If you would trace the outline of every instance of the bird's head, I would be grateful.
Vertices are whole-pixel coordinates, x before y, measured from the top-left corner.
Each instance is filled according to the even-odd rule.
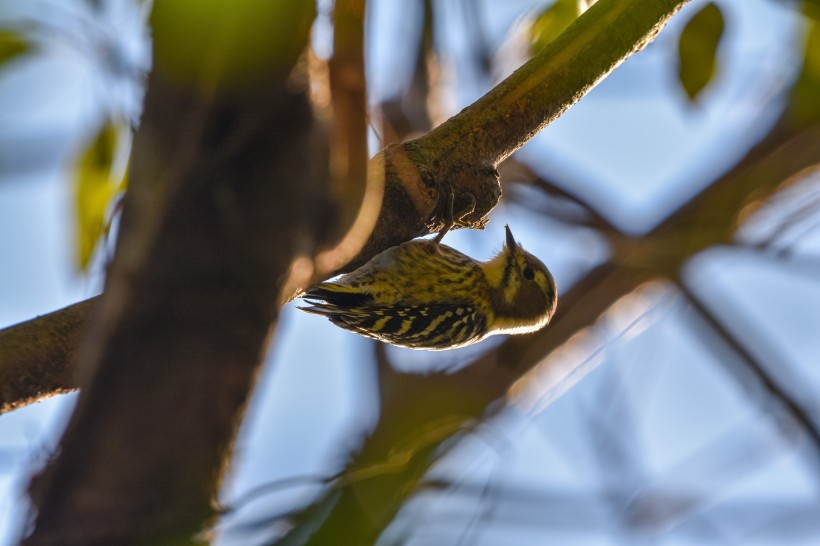
[[[495,333],[520,333],[536,331],[546,325],[554,314],[557,303],[557,291],[554,279],[547,267],[537,258],[523,249],[514,239],[509,226],[505,226],[506,232],[506,243],[500,254],[482,265],[490,288],[490,299],[496,316],[492,328]]]

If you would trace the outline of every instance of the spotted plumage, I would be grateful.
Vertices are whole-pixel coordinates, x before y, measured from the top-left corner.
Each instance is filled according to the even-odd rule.
[[[414,240],[389,249],[376,256],[362,267],[331,282],[325,282],[306,292],[303,297],[310,305],[302,310],[324,316],[336,325],[359,334],[397,345],[416,349],[443,350],[472,344],[491,334],[532,332],[546,325],[554,312],[557,300],[554,281],[546,266],[516,243],[507,226],[507,244],[497,256],[486,262],[479,262],[445,245],[429,240]]]

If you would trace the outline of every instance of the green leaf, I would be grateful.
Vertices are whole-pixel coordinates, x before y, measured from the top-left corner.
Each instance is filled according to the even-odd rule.
[[[802,13],[807,17],[812,18],[817,21],[820,20],[820,0],[803,0],[802,5],[798,4],[801,8]]]
[[[537,16],[530,29],[531,52],[533,53],[540,50],[552,41],[564,31],[582,12],[582,10],[578,0],[557,0]]]
[[[710,2],[691,18],[684,29],[679,40],[679,79],[689,99],[695,101],[698,95],[703,91],[713,78],[716,71],[718,47],[723,35],[725,26],[723,16],[719,8],[715,4]]]
[[[21,38],[20,33],[10,30],[0,30],[0,67],[4,64],[28,51],[30,48],[28,42]]]
[[[107,234],[110,226],[110,212],[112,201],[124,188],[127,170],[121,157],[127,145],[128,126],[108,120],[103,125],[94,138],[79,156],[75,172],[75,200],[77,224],[76,229],[77,255],[78,264],[82,270],[87,269],[101,235]]]
[[[820,122],[820,22],[812,19],[806,35],[804,59],[801,73],[793,88],[788,113],[790,118],[800,125]]]
[[[277,79],[286,77],[303,51],[315,16],[316,2],[301,0],[164,0],[154,3],[151,12],[151,26],[153,33],[154,70],[159,69],[185,81],[196,82],[199,87],[226,90],[238,90],[259,85],[273,77]]]
[[[807,18],[811,18],[816,20],[820,20],[820,0],[778,0],[778,3],[785,7],[801,13]]]

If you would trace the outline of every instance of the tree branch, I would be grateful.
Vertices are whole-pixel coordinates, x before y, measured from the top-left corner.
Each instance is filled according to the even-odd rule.
[[[253,0],[203,6],[183,0],[169,0],[155,4],[152,20],[155,54],[140,129],[135,138],[129,181],[115,255],[108,274],[103,298],[95,309],[78,357],[80,396],[56,458],[32,482],[29,491],[38,513],[34,530],[25,545],[150,544],[192,544],[214,515],[214,498],[277,314],[282,286],[294,273],[294,259],[304,247],[311,251],[318,219],[306,213],[314,195],[324,194],[327,175],[313,159],[321,148],[307,95],[284,84],[305,44],[313,17],[313,4],[295,0],[276,2]]]
[[[470,201],[468,194],[476,199],[475,211],[465,219],[472,228],[481,228],[501,195],[496,165],[579,99],[629,55],[641,49],[657,34],[665,23],[688,0],[601,0],[581,17],[563,34],[507,79],[478,101],[423,137],[398,145],[389,146],[369,162],[368,185],[359,224],[352,227],[367,241],[353,259],[340,261],[338,255],[320,254],[310,277],[312,283],[335,272],[352,270],[385,249],[411,239],[437,231],[444,226],[445,199],[439,199],[449,184],[456,193],[455,208],[460,209]],[[307,286],[302,285],[284,294],[288,299]]]
[[[87,317],[98,298],[92,298],[46,315],[0,330],[0,414],[40,401],[51,396],[76,390],[78,386],[74,377],[75,357],[79,338],[83,332]]]
[[[602,0],[582,15],[560,36],[510,76],[476,102],[425,135],[399,145],[389,146],[374,158],[377,175],[384,173],[384,200],[371,236],[360,254],[341,269],[346,271],[357,267],[379,252],[413,238],[439,231],[444,226],[448,202],[441,197],[451,190],[455,193],[454,209],[463,211],[474,198],[476,208],[464,219],[470,228],[482,229],[501,195],[497,165],[577,101],[626,58],[646,46],[660,31],[665,24],[688,0]],[[380,184],[370,179],[369,184]]]
[[[580,99],[630,55],[642,49],[653,40],[667,22],[689,0],[600,0],[529,61],[476,102],[416,141],[430,159],[457,157],[457,162],[494,168],[502,161]]]
[[[461,420],[463,427],[485,415],[495,402],[505,397],[513,383],[543,361],[544,357],[590,325],[615,302],[649,280],[663,277],[677,279],[678,271],[693,255],[713,245],[730,243],[735,233],[738,214],[752,201],[766,199],[794,174],[817,162],[816,144],[820,139],[820,125],[798,131],[784,119],[735,166],[646,236],[635,239],[620,237],[613,246],[614,255],[610,262],[591,271],[561,296],[561,304],[549,327],[529,336],[512,336],[496,349],[487,353],[457,372],[420,376],[389,371],[381,376],[382,407],[379,423],[347,469],[353,471],[390,458],[391,450],[398,441],[421,435],[445,417]],[[342,484],[330,487],[325,496],[293,519],[295,536],[309,528],[315,532],[308,544],[318,544],[343,530],[352,542],[371,542],[390,524],[403,503],[415,490],[420,480],[446,446],[453,444],[451,434],[438,443],[419,451],[400,468],[372,477],[368,483]]]

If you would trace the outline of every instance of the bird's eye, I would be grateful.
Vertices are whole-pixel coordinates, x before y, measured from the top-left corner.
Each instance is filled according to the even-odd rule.
[[[529,267],[525,267],[523,271],[523,275],[525,279],[530,280],[534,279],[535,274],[533,269]]]

